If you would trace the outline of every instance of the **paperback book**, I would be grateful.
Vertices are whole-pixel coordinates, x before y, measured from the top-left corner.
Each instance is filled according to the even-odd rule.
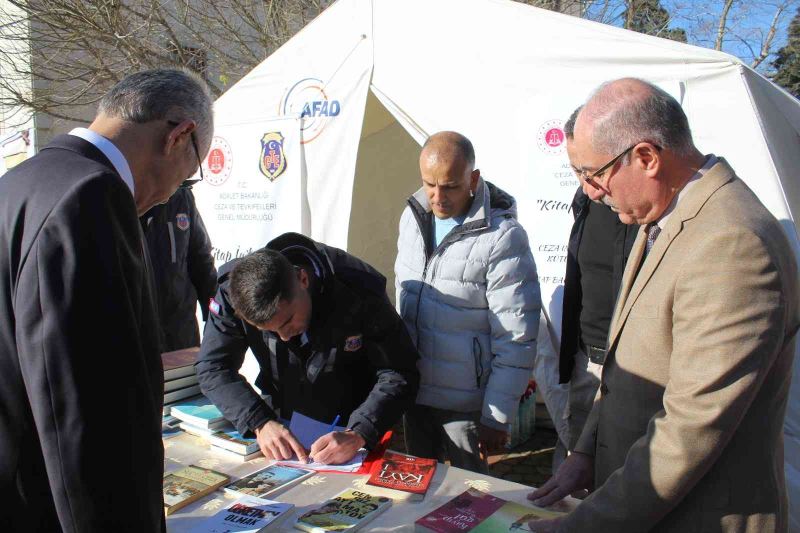
[[[415,522],[415,532],[430,533],[451,533],[456,532],[489,533],[503,531],[534,532],[528,524],[539,520],[552,518],[564,515],[562,513],[531,507],[508,501],[474,489],[469,489]]]
[[[192,502],[197,500],[229,482],[230,478],[226,475],[212,470],[192,465],[171,473],[165,473],[163,480],[163,491],[165,510],[165,514],[169,515]]]
[[[290,515],[294,505],[289,503],[282,503],[250,496],[245,496],[238,499],[227,506],[192,530],[195,533],[258,533],[270,531],[277,531]]]
[[[392,500],[386,497],[376,496],[354,489],[349,489],[342,492],[319,507],[311,510],[300,516],[294,526],[298,530],[314,533],[338,532],[345,531],[349,532],[356,531],[362,528],[391,506]]]
[[[165,392],[164,397],[164,402],[169,403],[184,399],[198,395],[201,391],[199,384],[195,384],[169,392]]]
[[[259,450],[258,441],[254,438],[244,438],[238,431],[234,430],[213,432],[208,438],[209,443],[220,448],[242,455],[246,455],[251,454]]]
[[[219,409],[205,397],[201,397],[203,398],[189,402],[172,404],[171,409],[171,415],[195,426],[208,429],[214,429],[227,423]]]
[[[199,351],[199,347],[195,347],[162,353],[161,355],[164,372],[164,382],[192,375],[195,375],[194,362],[195,364]]]
[[[366,490],[373,494],[386,496],[396,500],[419,501],[423,500],[436,470],[436,460],[414,457],[389,450],[384,453],[383,459],[374,465],[368,481]]]
[[[226,492],[236,495],[246,495],[264,498],[274,496],[284,491],[314,475],[314,471],[282,465],[274,464],[238,480],[224,488]]]
[[[165,393],[175,391],[187,387],[198,384],[198,379],[196,375],[192,374],[192,375],[181,378],[165,381],[164,385],[164,389]]]

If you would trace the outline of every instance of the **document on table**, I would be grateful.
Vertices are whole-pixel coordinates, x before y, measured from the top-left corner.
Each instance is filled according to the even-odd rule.
[[[296,411],[293,414],[289,424],[289,429],[307,451],[309,450],[315,441],[319,438],[333,431],[345,431],[346,427],[336,426],[331,430],[331,424],[327,424],[311,418]],[[282,461],[283,464],[287,464],[307,469],[346,472],[353,472],[358,470],[362,465],[367,453],[366,449],[361,449],[356,454],[349,462],[339,465],[330,465],[313,462],[307,463],[295,460],[293,461]]]

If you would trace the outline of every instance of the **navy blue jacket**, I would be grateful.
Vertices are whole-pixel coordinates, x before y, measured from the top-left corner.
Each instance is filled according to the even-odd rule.
[[[249,434],[268,421],[279,417],[289,419],[295,410],[329,424],[338,416],[365,439],[368,447],[374,446],[381,436],[395,424],[415,400],[419,384],[417,365],[418,354],[403,323],[386,296],[384,277],[370,266],[342,250],[316,242],[299,234],[287,233],[270,242],[266,247],[280,251],[294,264],[303,264],[318,281],[318,289],[312,292],[312,319],[307,333],[311,353],[304,356],[273,333],[261,331],[236,316],[228,295],[229,275],[238,260],[234,260],[220,267],[219,288],[211,306],[196,367],[202,391],[243,434]],[[262,368],[255,385],[273,400],[271,409],[239,373],[245,353],[249,347]]]
[[[196,306],[199,301],[202,310],[203,318],[207,319],[209,301],[215,295],[217,287],[217,274],[211,252],[212,246],[190,188],[181,186],[166,204],[154,206],[141,219],[152,263],[159,313],[159,323],[161,327],[165,352],[200,345],[200,339],[196,316]]]

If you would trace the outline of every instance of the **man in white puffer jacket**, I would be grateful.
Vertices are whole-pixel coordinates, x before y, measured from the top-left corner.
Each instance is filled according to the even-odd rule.
[[[410,197],[401,218],[395,271],[398,309],[420,353],[421,384],[415,407],[405,415],[405,437],[409,454],[450,461],[452,465],[483,473],[487,472],[486,455],[506,443],[520,399],[528,383],[534,363],[541,301],[537,275],[526,232],[516,219],[516,205],[512,196],[483,180],[475,166],[474,148],[467,138],[455,132],[442,132],[432,135],[424,145],[419,159],[423,187]]]

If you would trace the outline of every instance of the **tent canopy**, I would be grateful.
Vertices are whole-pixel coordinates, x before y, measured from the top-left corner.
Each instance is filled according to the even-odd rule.
[[[629,31],[504,0],[340,0],[220,97],[215,106],[216,136],[205,166],[207,181],[194,189],[220,263],[264,245],[269,238],[285,231],[300,231],[329,244],[345,248],[375,265],[392,280],[399,215],[407,198],[420,184],[417,162],[420,145],[431,132],[454,129],[472,139],[482,176],[514,195],[536,259],[549,329],[554,338],[560,330],[560,304],[566,257],[566,244],[572,222],[570,203],[578,183],[567,162],[562,128],[564,120],[604,81],[632,75],[655,83],[679,100],[687,114],[699,150],[725,157],[781,223],[800,257],[796,213],[800,212],[800,102],[730,55]],[[800,528],[800,405],[797,365],[786,425],[787,476],[795,505],[793,526]],[[558,338],[540,339],[540,357],[553,357]]]

